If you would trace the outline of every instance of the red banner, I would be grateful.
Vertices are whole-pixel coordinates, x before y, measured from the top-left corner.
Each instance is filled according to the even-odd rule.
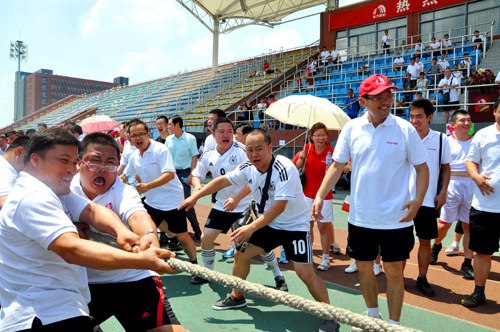
[[[484,105],[489,102],[489,96],[475,96],[474,101],[475,104],[479,104],[474,107],[475,112],[480,112],[489,111],[490,109],[490,105]]]
[[[330,31],[349,27],[358,26],[375,22],[403,16],[415,12],[426,11],[463,2],[463,0],[387,0],[377,3],[368,5],[350,10],[337,13],[334,11],[330,16]]]

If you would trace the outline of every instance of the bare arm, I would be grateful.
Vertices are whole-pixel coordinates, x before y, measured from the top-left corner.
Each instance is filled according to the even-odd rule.
[[[442,164],[442,186],[441,191],[437,196],[435,200],[436,208],[436,210],[439,210],[446,202],[447,195],[447,191],[450,179],[451,173],[451,169],[449,164]]]
[[[483,174],[479,174],[478,170],[478,166],[474,163],[472,161],[466,160],[466,168],[471,178],[474,180],[480,191],[483,196],[488,195],[489,197],[490,193],[490,192],[494,193],[494,188],[486,181],[491,179],[491,178]]]
[[[6,199],[7,199],[8,196],[7,195],[1,196],[0,197],[0,212],[4,204]]]
[[[248,183],[238,194],[233,197],[228,198],[224,203],[223,207],[224,211],[229,212],[233,211],[239,204],[241,200],[251,193],[251,191],[248,185]]]
[[[428,164],[424,163],[419,165],[414,165],[416,172],[416,195],[415,200],[410,201],[404,204],[401,210],[408,209],[407,213],[398,222],[409,222],[413,220],[422,204],[428,187],[429,179],[429,170],[427,165]]]
[[[148,183],[140,183],[136,185],[136,188],[139,194],[145,193],[146,192],[152,189],[163,185],[167,183],[172,180],[176,176],[174,172],[166,172],[161,175],[161,176],[154,180]]]
[[[131,230],[135,233],[141,237],[140,251],[145,251],[151,247],[155,247],[160,248],[160,247],[156,231],[157,228],[155,224],[152,220],[149,214],[143,211],[137,211],[128,218],[127,222]],[[152,229],[154,232],[144,235],[147,231]]]
[[[121,174],[122,176],[124,169],[125,171],[125,166],[119,165],[117,169],[117,175],[121,177]]]
[[[199,191],[195,192],[188,198],[181,203],[178,210],[185,208],[188,210],[193,207],[196,203],[198,199],[204,196],[209,195],[229,186],[232,185],[227,178],[228,177],[224,175],[217,178],[211,181]]]
[[[318,191],[311,210],[311,216],[314,221],[318,221],[323,219],[321,212],[323,204],[324,199],[328,193],[335,185],[339,179],[344,169],[345,163],[340,163],[335,161],[329,168],[323,180],[320,188]]]

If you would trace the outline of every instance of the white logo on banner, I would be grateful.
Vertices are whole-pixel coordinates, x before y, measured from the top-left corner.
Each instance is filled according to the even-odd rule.
[[[388,14],[386,14],[386,9],[384,5],[379,5],[373,12],[373,17],[374,19],[384,17]],[[378,12],[380,13],[377,13]]]
[[[397,13],[404,12],[409,10],[410,6],[409,0],[399,0],[399,2],[397,4]]]
[[[424,7],[432,5],[438,4],[438,1],[436,0],[423,0],[422,7]]]

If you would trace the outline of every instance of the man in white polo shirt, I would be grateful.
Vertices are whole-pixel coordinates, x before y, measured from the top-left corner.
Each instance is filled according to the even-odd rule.
[[[3,155],[9,146],[7,137],[3,136],[0,136],[0,156]]]
[[[419,239],[418,261],[419,273],[417,280],[417,287],[424,295],[432,297],[436,294],[427,281],[427,275],[430,262],[431,252],[431,240],[438,237],[438,224],[437,219],[439,212],[446,201],[448,184],[450,180],[450,170],[451,154],[447,136],[441,133],[436,132],[429,128],[429,124],[432,120],[434,112],[433,104],[427,99],[422,98],[411,103],[409,108],[410,116],[410,121],[417,131],[423,143],[428,157],[427,164],[429,168],[429,185],[423,203],[414,219],[416,233]],[[415,197],[415,174],[412,173],[410,187],[412,198]]]
[[[341,59],[339,52],[336,48],[336,46],[332,46],[332,52],[331,50],[330,56],[334,65],[338,63]],[[337,67],[338,66],[334,66],[335,70]]]
[[[128,131],[129,124],[138,119],[132,119],[124,124],[120,125],[120,134],[124,129],[124,134],[126,138],[123,148],[119,166],[117,172],[118,176],[122,175],[127,165],[128,165],[131,154],[136,150],[136,148],[131,142]]]
[[[327,51],[327,47],[325,46],[323,46],[321,54],[320,53],[321,58],[321,62],[322,66],[326,67],[328,64],[330,56],[330,52]]]
[[[88,279],[91,296],[91,301],[89,305],[90,313],[95,319],[96,324],[100,324],[114,315],[126,331],[140,331],[152,329],[156,331],[167,331],[171,329],[178,331],[184,331],[174,313],[163,291],[162,282],[157,273],[146,270],[125,269],[113,271],[103,271],[87,268]],[[142,237],[141,250],[146,250],[150,247],[159,247],[155,224],[145,209],[136,190],[120,181],[116,174],[120,153],[119,145],[112,136],[97,132],[87,135],[82,141],[82,146],[79,152],[81,163],[80,171],[73,179],[71,185],[72,192],[97,204],[104,206],[113,211],[119,216],[125,226],[135,233]]]
[[[29,137],[24,135],[18,137],[11,143],[10,147],[3,156],[0,156],[0,172],[1,176],[0,185],[0,210],[1,210],[9,193],[10,193],[16,182],[19,177],[19,173],[24,169],[24,159],[25,149],[29,141]]]
[[[476,184],[470,214],[470,239],[469,248],[477,253],[474,260],[474,271],[475,289],[473,293],[461,301],[462,305],[472,307],[486,301],[485,292],[485,286],[491,267],[491,255],[499,251],[500,233],[500,121],[500,98],[497,98],[494,108],[495,123],[478,131],[472,140],[471,146],[466,161],[466,169]]]
[[[146,194],[144,206],[156,225],[166,232],[175,234],[181,243],[192,264],[197,264],[196,247],[188,232],[185,210],[177,210],[178,205],[183,201],[184,193],[182,185],[175,173],[174,163],[167,147],[163,144],[149,139],[149,127],[139,119],[128,123],[128,131],[132,144],[136,147],[124,172],[120,177],[124,182],[128,182],[126,175],[135,176],[139,182],[135,187],[139,194]],[[191,283],[196,284],[202,279],[192,274]]]
[[[415,63],[415,59],[413,56],[410,60],[410,65],[408,65],[406,72],[411,74],[411,80],[417,80],[419,77],[420,73],[420,69],[421,69],[420,65]]]
[[[125,268],[150,269],[162,273],[174,271],[164,260],[171,252],[154,248],[135,254],[113,248],[109,246],[80,239],[77,229],[70,219],[88,222],[97,229],[115,235],[121,247],[131,251],[131,244],[140,244],[139,237],[128,230],[113,212],[103,207],[91,211],[90,206],[98,206],[85,199],[71,194],[70,183],[76,172],[78,139],[62,128],[53,128],[34,134],[27,145],[24,159],[25,169],[9,194],[0,214],[0,296],[1,310],[0,331],[7,332],[33,329],[43,331],[91,331],[87,304],[90,300],[87,275],[83,266],[106,270]],[[67,216],[65,212],[67,207],[71,213]]]
[[[422,142],[415,129],[410,123],[391,114],[391,107],[394,96],[390,90],[398,88],[389,84],[385,76],[377,74],[367,78],[360,87],[361,104],[367,109],[365,116],[349,121],[342,130],[336,146],[333,158],[335,162],[327,172],[311,209],[311,215],[314,220],[322,220],[321,210],[324,198],[338,180],[346,163],[352,158],[351,195],[348,229],[349,233],[347,251],[349,255],[356,260],[362,292],[368,309],[366,315],[377,318],[381,317],[378,306],[378,287],[373,268],[374,261],[380,250],[387,279],[387,289],[389,309],[389,323],[399,325],[404,295],[404,284],[403,271],[405,262],[414,246],[413,220],[423,202],[428,185],[429,173],[426,162],[427,156]],[[414,201],[410,199],[409,184],[412,168],[416,170],[416,192]],[[353,327],[352,331],[362,331]]]
[[[233,275],[246,279],[250,271],[250,260],[256,255],[274,250],[278,246],[283,245],[287,258],[293,262],[295,271],[307,286],[310,293],[319,302],[329,303],[329,297],[324,282],[316,275],[312,263],[312,245],[310,237],[309,211],[305,197],[303,193],[297,169],[290,160],[282,156],[273,157],[272,150],[271,137],[267,131],[260,129],[255,129],[246,136],[246,153],[249,160],[243,163],[237,168],[223,176],[213,180],[182,203],[179,208],[191,208],[199,198],[231,186],[239,186],[248,184],[254,199],[260,205],[264,200],[263,214],[250,224],[239,228],[230,235],[232,241],[238,245],[249,244],[243,252],[237,250],[233,267]],[[215,303],[213,309],[222,310],[246,307],[246,301],[241,290],[233,289],[231,294],[227,298]],[[324,320],[319,332],[338,331],[340,324],[329,320]]]
[[[454,110],[454,111],[459,109],[459,95],[457,87],[461,86],[460,85],[460,81],[453,76],[450,68],[448,68],[444,71],[445,77],[438,83],[438,88],[443,89],[443,94],[449,93],[449,101],[445,102],[443,101],[445,113],[445,123],[448,123],[450,110]]]
[[[382,39],[381,45],[383,49],[386,49],[385,54],[386,52],[386,55],[390,53],[390,44],[392,40],[392,38],[389,34],[388,30],[385,30]]]
[[[396,72],[396,73],[403,69],[404,60],[405,59],[401,57],[400,52],[397,52],[397,56],[394,60],[393,63],[393,67]]]
[[[441,47],[441,43],[437,41],[435,37],[432,37],[431,41],[432,41],[428,49],[434,51],[431,53],[431,57],[435,57],[441,54],[439,50]]]

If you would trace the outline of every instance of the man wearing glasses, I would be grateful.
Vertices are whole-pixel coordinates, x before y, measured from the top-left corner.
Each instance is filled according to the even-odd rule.
[[[172,310],[169,303],[164,294],[161,281],[157,273],[147,270],[124,269],[112,271],[102,271],[86,268],[91,296],[89,308],[98,325],[114,315],[127,331],[141,331],[161,327],[175,325],[175,331],[185,331],[180,324]],[[102,205],[115,212],[126,226],[141,237],[141,252],[151,247],[159,247],[155,224],[144,207],[136,190],[120,181],[116,175],[120,152],[119,145],[111,136],[101,133],[94,133],[86,136],[82,141],[82,146],[79,152],[81,163],[80,171],[73,179],[71,185],[72,192],[91,201],[96,204]],[[159,321],[156,317],[163,317]],[[136,304],[130,307],[130,303]]]
[[[398,88],[389,84],[385,76],[378,74],[368,77],[360,87],[361,104],[367,109],[366,115],[348,122],[342,130],[333,155],[334,163],[327,172],[311,209],[312,218],[316,221],[323,219],[321,212],[324,198],[338,180],[346,163],[352,158],[351,196],[348,231],[349,231],[347,252],[352,258],[356,259],[361,287],[367,307],[366,316],[381,318],[378,306],[378,287],[373,268],[374,261],[380,250],[387,279],[387,293],[389,308],[389,323],[399,325],[404,295],[404,284],[403,271],[405,262],[414,246],[413,219],[422,204],[428,186],[429,172],[426,162],[427,156],[421,140],[414,127],[408,122],[389,113],[394,96],[390,90]],[[409,185],[412,166],[416,170],[416,200],[410,200]],[[354,327],[351,331],[363,331]]]
[[[147,193],[144,205],[156,226],[161,228],[166,232],[175,234],[192,263],[197,265],[196,247],[188,232],[185,211],[176,209],[184,199],[182,184],[175,174],[175,167],[170,152],[165,145],[149,139],[149,130],[147,125],[138,119],[129,123],[128,132],[132,143],[137,148],[130,157],[129,163],[120,178],[126,183],[128,174],[135,176],[139,182],[135,187],[139,194]],[[193,275],[191,279],[193,283],[197,283],[198,277]]]

